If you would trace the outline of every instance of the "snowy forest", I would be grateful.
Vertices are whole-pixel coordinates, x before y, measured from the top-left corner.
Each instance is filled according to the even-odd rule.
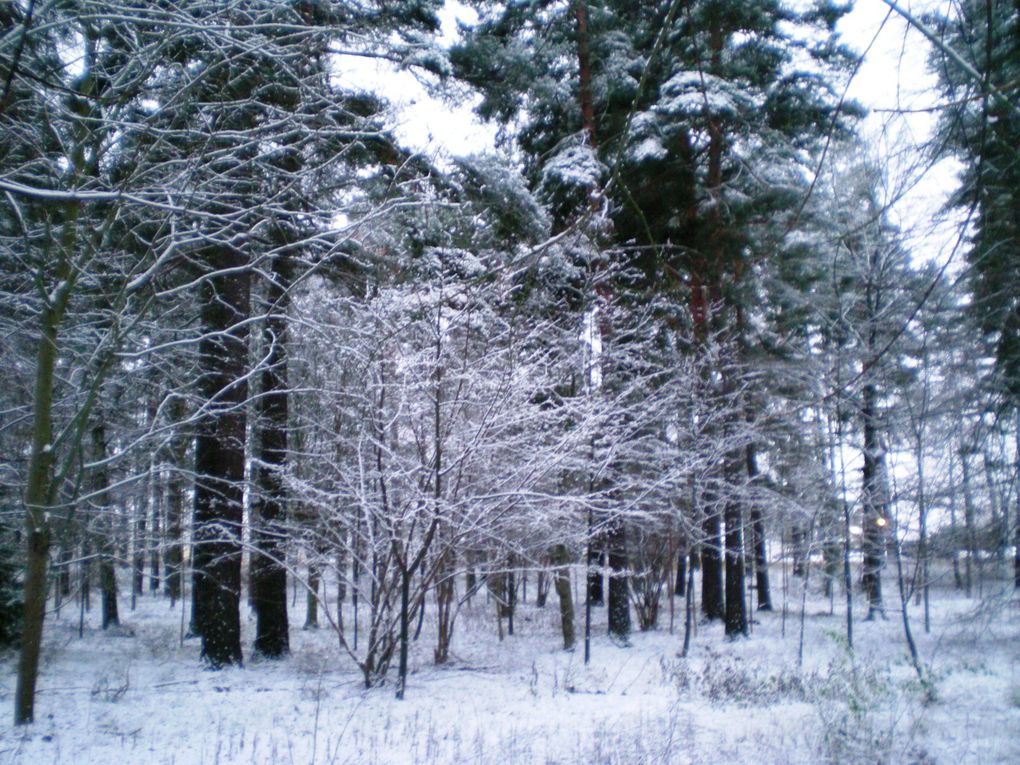
[[[1020,2],[761,0],[0,0],[0,702],[0,763],[652,764],[979,764],[1020,762],[1020,84]],[[869,4],[899,35],[927,88],[926,130],[893,141],[875,136],[875,113],[851,87],[870,53],[845,38],[848,14]],[[449,130],[472,115],[484,149],[432,134],[429,150],[406,138],[416,100],[447,110]],[[942,202],[922,214],[904,205],[915,187],[936,187]],[[893,61],[884,86],[907,88]]]

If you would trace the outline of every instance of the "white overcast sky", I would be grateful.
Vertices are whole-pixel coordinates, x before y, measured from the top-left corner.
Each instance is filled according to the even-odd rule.
[[[916,260],[934,260],[941,263],[953,255],[958,243],[959,220],[941,215],[948,196],[957,185],[958,163],[947,159],[930,168],[924,148],[934,126],[939,99],[934,76],[927,65],[930,48],[928,41],[880,0],[857,0],[853,10],[841,23],[839,29],[845,40],[865,58],[848,94],[872,110],[865,126],[865,135],[887,167],[890,177],[890,195],[898,198],[892,208],[892,218],[899,225]],[[900,5],[915,15],[945,7],[948,3],[929,0],[904,0]]]

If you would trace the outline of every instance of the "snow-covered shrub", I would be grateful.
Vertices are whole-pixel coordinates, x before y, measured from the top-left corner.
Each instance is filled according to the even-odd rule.
[[[91,689],[91,698],[113,703],[120,701],[130,688],[130,679],[129,668],[125,667],[121,670],[112,669],[98,676]]]
[[[682,659],[671,665],[663,664],[663,670],[672,680],[681,695],[695,693],[713,702],[737,704],[743,706],[763,706],[775,703],[804,700],[813,677],[804,675],[795,668],[747,661],[741,658],[710,651],[710,656],[699,669]]]
[[[848,651],[832,660],[819,679],[811,688],[811,696],[820,724],[816,745],[820,762],[844,765],[887,763],[908,763],[922,765],[930,761],[927,755],[912,745],[920,723],[919,711],[911,707],[909,698],[898,693],[887,666],[880,667],[860,661],[854,662]]]

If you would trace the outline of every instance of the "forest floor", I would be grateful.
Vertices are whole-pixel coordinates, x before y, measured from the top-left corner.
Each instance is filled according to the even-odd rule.
[[[921,608],[911,605],[909,616],[929,682],[921,684],[908,658],[895,592],[887,619],[855,623],[853,655],[847,650],[842,602],[809,595],[802,622],[800,580],[792,580],[785,609],[756,614],[750,638],[726,642],[720,624],[699,625],[688,658],[682,659],[683,606],[678,598],[672,635],[664,613],[661,630],[634,634],[627,647],[605,637],[605,609],[596,609],[591,664],[583,665],[583,649],[560,651],[555,598],[543,609],[521,603],[513,635],[498,639],[493,605],[481,594],[459,614],[451,662],[439,668],[432,664],[433,629],[428,620],[413,648],[406,700],[394,700],[392,683],[368,691],[331,631],[292,629],[292,657],[279,662],[249,662],[245,667],[214,672],[201,669],[197,640],[181,641],[181,612],[161,596],[141,596],[134,611],[121,604],[124,630],[105,634],[97,628],[98,607],[86,616],[83,638],[78,638],[78,611],[71,604],[48,616],[35,724],[18,730],[10,725],[16,656],[3,656],[0,699],[7,722],[0,726],[0,763],[126,763],[130,765],[210,765],[223,763],[398,765],[635,765],[653,763],[748,765],[830,763],[982,765],[1020,763],[1020,601],[1011,593],[969,599],[951,591],[934,591],[931,632],[924,633]],[[254,632],[253,618],[244,623],[247,649]],[[290,618],[301,624],[303,597]],[[803,625],[803,663],[797,662]]]

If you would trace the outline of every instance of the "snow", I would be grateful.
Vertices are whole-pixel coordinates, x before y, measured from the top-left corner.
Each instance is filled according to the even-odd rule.
[[[48,618],[35,725],[0,730],[0,763],[132,763],[136,765],[223,763],[357,763],[361,765],[467,763],[748,763],[948,763],[954,765],[1020,762],[1020,623],[1017,599],[1003,596],[969,600],[948,590],[934,592],[935,618],[930,636],[922,632],[919,610],[910,606],[923,661],[932,665],[937,700],[927,705],[906,656],[899,618],[856,623],[854,669],[844,645],[840,594],[833,614],[828,600],[814,594],[806,601],[804,670],[797,669],[801,583],[773,567],[774,582],[788,581],[787,611],[757,614],[750,639],[725,642],[721,625],[700,626],[688,660],[677,656],[682,641],[683,605],[677,599],[673,635],[666,612],[659,631],[634,634],[629,648],[605,638],[605,609],[597,609],[590,667],[583,666],[582,651],[559,651],[555,594],[543,610],[529,602],[520,606],[514,636],[497,639],[493,604],[479,593],[458,617],[452,662],[444,668],[431,665],[432,619],[414,645],[406,701],[395,701],[392,685],[366,690],[330,630],[291,630],[293,656],[280,662],[251,662],[244,668],[211,672],[200,669],[197,640],[180,641],[181,609],[146,593],[134,612],[121,605],[126,627],[113,636],[97,629],[98,607],[86,615],[83,639],[77,636],[78,611],[70,604]],[[7,656],[0,692],[4,704],[13,702],[14,656]],[[249,646],[255,624],[249,615],[244,625]],[[292,608],[291,623],[300,623],[298,608]]]
[[[634,162],[640,162],[666,158],[667,152],[661,141],[658,137],[650,136],[642,139],[635,146],[628,148],[628,158]]]
[[[732,83],[720,77],[698,71],[680,71],[671,77],[663,87],[663,98],[656,108],[662,113],[674,116],[703,114],[737,116],[742,112],[756,108],[761,105],[761,95],[751,95],[740,83]]]
[[[605,169],[592,148],[586,145],[568,145],[560,150],[547,162],[542,171],[542,186],[549,187],[561,186],[589,189],[597,187]]]

